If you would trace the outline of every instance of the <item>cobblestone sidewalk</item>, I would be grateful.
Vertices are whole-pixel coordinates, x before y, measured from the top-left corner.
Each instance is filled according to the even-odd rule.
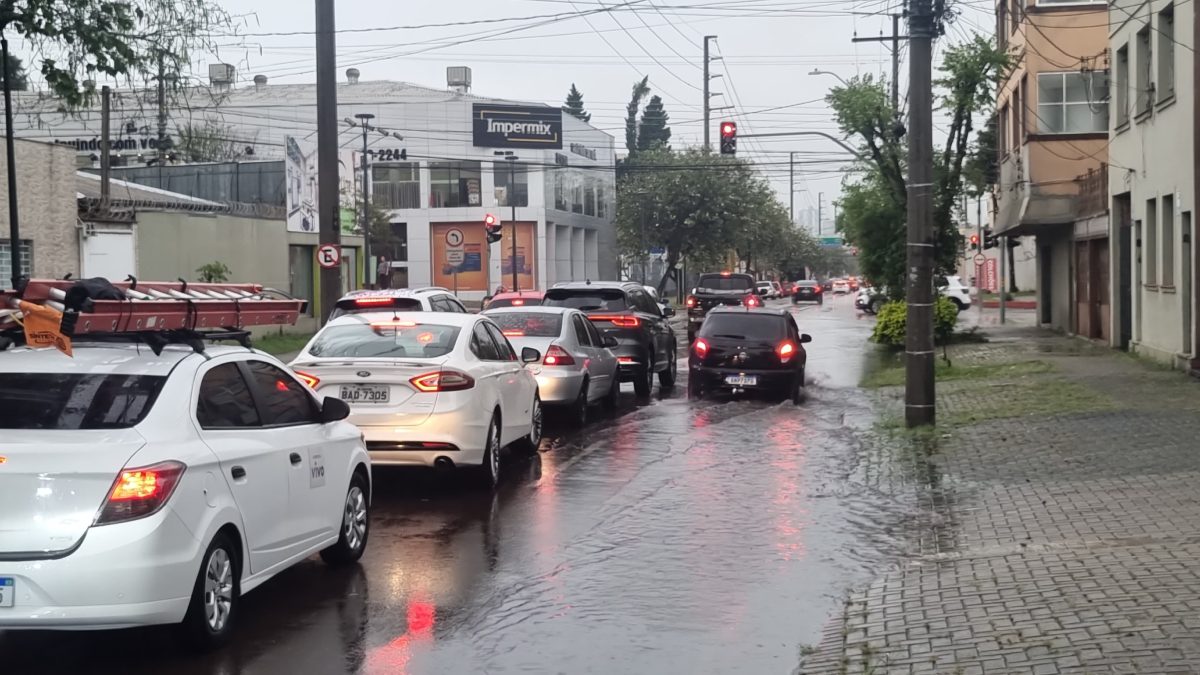
[[[991,343],[955,347],[950,355],[956,366],[1037,363],[1038,368],[1014,368],[1015,375],[941,382],[938,414],[949,423],[933,437],[916,437],[902,431],[880,432],[864,451],[857,477],[878,490],[911,492],[923,511],[913,556],[846,599],[843,615],[831,623],[818,649],[804,659],[800,673],[1156,673],[1200,673],[1200,382],[1073,339],[1026,330],[997,333]],[[880,389],[880,403],[894,414],[899,410],[899,388]]]

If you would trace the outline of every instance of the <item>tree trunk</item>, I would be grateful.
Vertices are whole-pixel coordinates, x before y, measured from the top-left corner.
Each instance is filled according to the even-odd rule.
[[[678,264],[678,254],[674,248],[668,251],[668,257],[666,267],[663,275],[657,285],[659,296],[663,298],[666,284]]]

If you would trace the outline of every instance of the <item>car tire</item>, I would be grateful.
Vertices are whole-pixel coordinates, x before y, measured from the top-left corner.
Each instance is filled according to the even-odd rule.
[[[500,442],[501,437],[498,417],[494,413],[485,440],[485,451],[482,463],[479,470],[481,480],[486,487],[494,487],[499,484],[501,447]]]
[[[956,306],[957,311],[961,313],[961,312],[965,311],[966,307],[962,301],[956,298],[951,297],[953,298],[949,298],[952,303]]]
[[[618,375],[615,371],[611,379],[611,384],[608,392],[603,400],[603,405],[606,410],[612,411],[617,409],[619,400],[620,386],[620,380]]]
[[[687,389],[687,395],[690,400],[700,400],[704,397],[704,392],[702,387],[698,381],[698,378],[694,372],[689,378]]]
[[[522,450],[530,454],[537,454],[544,429],[544,408],[541,403],[539,394],[535,393],[531,415],[531,422],[530,433],[526,436],[520,439],[519,446]]]
[[[342,520],[338,542],[320,552],[320,556],[325,563],[332,566],[340,566],[355,563],[361,558],[365,550],[370,531],[369,494],[369,486],[366,477],[356,471],[351,479],[343,506]]]
[[[688,344],[690,345],[694,343],[696,335],[695,331],[689,329],[687,334]]]
[[[634,381],[635,394],[640,397],[647,397],[651,395],[655,374],[654,372],[653,361],[648,361],[646,367],[637,373],[636,373]]]
[[[678,366],[676,350],[672,348],[668,356],[668,367],[659,373],[659,383],[661,389],[670,389],[674,387],[677,381],[678,372]]]
[[[572,424],[579,428],[586,426],[588,419],[588,411],[589,381],[585,379],[580,388],[579,394],[568,410]]]
[[[794,405],[800,405],[805,400],[806,384],[806,370],[803,366],[799,371],[795,381],[791,395],[791,400]]]
[[[879,311],[883,303],[883,301],[877,298],[870,301],[867,307],[867,311],[872,314],[878,314]]]
[[[219,532],[213,539],[203,555],[186,614],[179,628],[183,639],[196,651],[208,651],[221,646],[230,638],[240,607],[240,578],[237,548],[231,538],[223,532]]]

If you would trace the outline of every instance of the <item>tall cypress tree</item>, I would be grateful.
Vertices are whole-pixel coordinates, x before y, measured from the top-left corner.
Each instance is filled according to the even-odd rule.
[[[567,113],[586,123],[590,122],[591,116],[584,108],[583,97],[582,93],[577,88],[573,82],[562,110]]]
[[[635,155],[639,148],[638,140],[639,128],[637,115],[641,101],[650,90],[648,83],[648,75],[641,80],[635,83],[632,89],[631,100],[627,106],[626,129],[626,147],[630,156]]]
[[[637,146],[639,151],[644,151],[655,148],[670,149],[671,130],[668,125],[669,115],[665,112],[661,96],[653,95],[650,99],[643,112],[638,135]]]

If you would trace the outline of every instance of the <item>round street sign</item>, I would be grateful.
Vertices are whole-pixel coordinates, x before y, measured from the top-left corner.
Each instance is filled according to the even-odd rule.
[[[341,261],[341,254],[340,247],[334,244],[323,244],[317,248],[316,253],[317,261],[320,267],[327,269],[335,268],[339,266]]]
[[[973,257],[973,261],[978,265],[983,265],[987,258],[983,253],[978,253]]]
[[[463,245],[465,238],[464,233],[459,229],[451,229],[446,232],[445,239],[448,246],[452,248],[456,248]]]

